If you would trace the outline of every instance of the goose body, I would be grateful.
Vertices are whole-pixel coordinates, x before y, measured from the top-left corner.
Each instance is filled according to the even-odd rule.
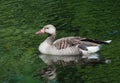
[[[55,41],[56,32],[56,28],[52,25],[50,24],[45,26],[44,25],[43,29],[39,30],[41,31],[36,32],[36,34],[44,34],[44,33],[48,34],[48,36],[45,41],[42,42],[39,47],[39,51],[43,54],[52,55],[85,55],[98,52],[100,49],[100,48],[103,44],[107,44],[111,42],[111,40],[105,41],[100,41],[92,39],[77,37],[66,37],[59,39]]]
[[[57,41],[53,42],[52,46],[49,42],[46,41],[42,43],[41,43],[39,47],[39,51],[43,54],[52,55],[78,55],[82,53],[80,49],[79,50],[77,45],[75,46],[69,46],[69,43],[68,46],[62,48],[62,46],[68,45],[64,43],[66,42],[63,43],[62,41],[56,43],[56,42]],[[64,41],[64,40],[63,39],[63,41]],[[58,45],[59,45],[59,46],[58,47]]]

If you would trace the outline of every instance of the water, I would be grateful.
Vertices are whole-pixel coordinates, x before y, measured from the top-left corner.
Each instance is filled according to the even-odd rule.
[[[101,58],[100,54],[96,53],[92,53],[94,54],[86,55],[89,57],[84,57],[80,55],[60,55],[62,56],[58,55],[60,56],[54,55],[48,55],[40,54],[39,56],[41,60],[42,58],[42,61],[48,66],[42,69],[44,70],[40,70],[41,72],[40,76],[41,74],[43,78],[47,78],[45,79],[47,80],[51,83],[55,83],[59,81],[55,80],[55,82],[53,82],[55,78],[56,80],[57,78],[57,74],[56,69],[57,71],[56,65],[60,65],[64,67],[68,66],[72,66],[78,64],[82,67],[87,65],[90,64],[106,64],[111,63],[111,60],[103,58]]]
[[[24,83],[45,83],[45,80],[41,78],[36,78],[32,77],[32,74],[38,70],[43,68],[45,67],[47,62],[43,63],[43,62],[36,53],[38,52],[38,47],[41,42],[46,38],[46,36],[42,36],[38,37],[34,33],[45,25],[48,24],[52,24],[56,26],[57,28],[57,38],[59,38],[69,36],[77,36],[84,37],[101,40],[113,40],[111,44],[104,46],[103,47],[100,52],[100,56],[104,56],[103,57],[108,60],[110,59],[112,63],[106,64],[101,64],[94,66],[89,65],[84,68],[79,65],[68,66],[64,67],[60,66],[57,66],[57,80],[61,83],[115,83],[119,83],[120,75],[119,69],[120,69],[120,34],[120,19],[119,21],[120,15],[120,0],[64,0],[59,0],[61,1],[53,0],[1,0],[0,3],[0,12],[1,10],[0,17],[0,83],[4,83],[4,80],[9,83],[17,82]],[[58,61],[58,63],[62,63],[63,65],[67,65],[68,63],[64,64],[64,61]],[[18,80],[17,79],[22,76],[22,78]],[[70,61],[71,60],[76,58],[70,58]],[[75,62],[71,62],[71,64],[73,63]]]

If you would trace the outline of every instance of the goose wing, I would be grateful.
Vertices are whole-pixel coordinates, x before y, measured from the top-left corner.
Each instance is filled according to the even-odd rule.
[[[64,38],[63,38],[56,40],[53,44],[56,48],[60,50],[61,49],[69,48],[70,47],[77,46],[82,49],[84,50],[88,50],[87,49],[84,44],[81,44],[81,40],[85,38],[75,37],[66,37]]]
[[[78,46],[78,48],[80,48],[84,50],[88,50],[87,47],[90,46],[96,46],[102,44],[109,44],[107,43],[106,42],[93,39],[84,38],[78,37],[64,37],[66,38],[62,38],[57,40],[52,44],[58,49],[63,49],[68,48],[74,46]]]

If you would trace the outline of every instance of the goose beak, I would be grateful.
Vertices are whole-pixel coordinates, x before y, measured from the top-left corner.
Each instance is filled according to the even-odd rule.
[[[46,32],[44,31],[46,30],[42,29],[40,30],[35,33],[36,35],[43,34]]]

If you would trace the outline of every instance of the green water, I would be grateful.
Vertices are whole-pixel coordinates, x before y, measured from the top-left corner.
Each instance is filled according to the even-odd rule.
[[[100,52],[103,57],[113,60],[110,64],[104,64],[106,65],[101,64],[94,67],[90,66],[88,66],[84,69],[77,65],[73,67],[67,67],[65,68],[60,66],[57,71],[58,75],[58,79],[59,83],[120,83],[119,78],[120,80],[120,71],[119,73],[120,67],[120,13],[120,0],[0,0],[0,83],[45,83],[45,80],[41,78],[33,78],[32,76],[35,72],[44,67],[45,67],[45,64],[41,61],[37,55],[38,51],[38,47],[41,42],[47,37],[45,36],[41,36],[39,37],[35,35],[36,30],[37,31],[45,25],[48,24],[52,24],[56,26],[57,28],[57,38],[59,38],[67,36],[78,36],[96,39],[102,40],[106,40],[109,39],[113,40],[111,44],[103,47]]]

